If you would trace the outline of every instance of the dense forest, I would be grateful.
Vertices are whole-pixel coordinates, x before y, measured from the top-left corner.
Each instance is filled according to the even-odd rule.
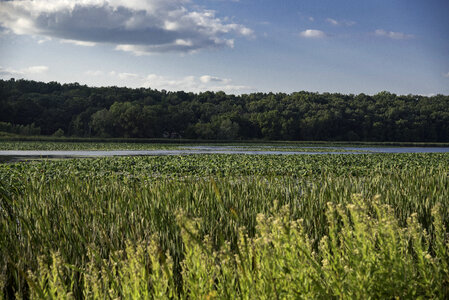
[[[26,135],[49,135],[83,137],[182,138],[232,140],[244,139],[291,140],[394,141],[449,142],[449,96],[439,95],[430,97],[413,95],[397,95],[384,91],[372,96],[363,94],[314,93],[302,91],[289,94],[281,93],[254,93],[237,96],[218,92],[193,93],[160,91],[149,88],[90,87],[76,83],[62,84],[10,79],[0,81],[0,131]]]

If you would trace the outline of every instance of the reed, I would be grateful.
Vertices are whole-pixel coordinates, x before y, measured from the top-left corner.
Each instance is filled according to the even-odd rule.
[[[235,298],[274,298],[323,297],[358,298],[427,297],[444,298],[449,295],[448,282],[449,162],[449,156],[444,154],[379,155],[346,155],[288,156],[200,155],[186,156],[88,159],[32,162],[0,165],[0,283],[1,297],[68,298]]]

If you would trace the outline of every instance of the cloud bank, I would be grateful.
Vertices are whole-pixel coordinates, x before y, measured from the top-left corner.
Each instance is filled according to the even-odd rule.
[[[147,87],[177,91],[180,90],[192,92],[215,91],[221,91],[238,94],[254,90],[254,89],[248,86],[234,84],[231,79],[215,77],[216,76],[204,75],[199,77],[195,76],[187,76],[180,78],[169,78],[155,74],[151,74],[146,76],[142,86]]]
[[[248,37],[253,36],[253,31],[241,24],[227,22],[224,18],[217,17],[215,11],[195,8],[190,0],[33,0],[0,1],[0,26],[5,28],[16,34],[32,35],[60,39],[67,42],[85,46],[93,46],[99,43],[113,44],[117,50],[129,51],[139,55],[158,52],[190,52],[207,48],[233,47],[235,37],[241,36]]]
[[[47,72],[49,68],[46,66],[32,66],[18,70],[10,68],[5,68],[0,66],[0,77],[15,77],[13,76],[25,77],[29,75],[40,74]]]
[[[156,74],[147,74],[147,75],[123,72],[111,71],[107,72],[100,70],[89,70],[83,73],[88,76],[103,79],[106,83],[129,86],[137,88],[140,87],[149,87],[155,89],[162,90],[194,92],[215,91],[223,91],[231,93],[240,94],[244,92],[249,92],[254,91],[254,88],[244,85],[235,84],[232,79],[208,75],[196,76],[172,77],[164,76]]]

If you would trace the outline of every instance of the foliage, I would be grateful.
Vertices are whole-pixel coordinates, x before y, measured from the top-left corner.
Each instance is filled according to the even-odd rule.
[[[188,219],[182,215],[178,215],[178,221],[182,229],[182,240],[185,246],[185,258],[181,264],[183,282],[181,291],[174,285],[173,260],[170,254],[161,252],[157,237],[150,237],[148,244],[140,242],[126,245],[125,250],[112,253],[105,259],[100,260],[94,250],[90,249],[86,264],[79,272],[82,297],[89,299],[123,298],[128,299],[211,299],[251,299],[342,298],[434,298],[445,299],[449,294],[448,242],[438,205],[432,212],[437,247],[433,253],[429,247],[430,235],[421,228],[414,214],[408,220],[408,227],[400,228],[391,208],[378,202],[355,195],[352,204],[340,205],[328,204],[326,212],[328,219],[329,233],[320,240],[319,250],[315,252],[311,241],[305,231],[301,220],[292,220],[289,213],[289,206],[285,206],[272,216],[258,215],[255,235],[251,238],[243,227],[239,230],[235,251],[231,250],[229,242],[215,252],[210,239],[199,240],[196,229],[197,222]],[[40,260],[36,271],[29,271],[30,298],[74,299],[72,290],[76,283],[74,267],[62,260],[58,253],[52,253],[49,265]]]
[[[0,122],[0,132],[5,133],[9,133],[21,135],[30,136],[40,135],[41,131],[39,127],[36,127],[34,123],[26,125],[14,125],[10,123],[4,122]]]
[[[0,164],[0,261],[0,289],[4,298],[19,296],[66,298],[145,298],[178,297],[183,298],[314,297],[373,298],[416,297],[444,298],[448,296],[448,281],[449,169],[449,155],[445,154],[343,155],[260,156],[230,155],[208,155],[82,159],[24,162],[12,164]]]
[[[335,147],[329,148],[327,145],[313,146],[313,144],[297,143],[288,145],[284,144],[262,145],[258,145],[253,143],[227,144],[220,143],[219,145],[205,144],[197,144],[167,143],[163,144],[154,142],[150,143],[136,142],[132,143],[124,141],[122,142],[115,142],[111,140],[107,142],[97,142],[85,140],[82,142],[73,142],[69,140],[53,141],[23,141],[20,139],[16,141],[11,141],[11,139],[6,139],[0,143],[0,150],[64,150],[68,151],[87,150],[183,150],[200,149],[204,146],[206,149],[229,150],[269,151],[285,151],[306,152],[310,151],[317,152],[350,152],[353,150],[346,150],[342,148]]]
[[[323,93],[299,92],[288,94],[259,93],[245,94],[238,96],[217,92],[192,93],[159,91],[148,88],[135,89],[112,87],[93,88],[75,83],[71,84],[47,83],[13,79],[0,81],[0,121],[8,123],[12,126],[33,126],[33,134],[40,129],[43,135],[51,135],[60,128],[67,136],[90,137],[151,138],[175,138],[237,140],[245,139],[288,140],[393,141],[449,142],[449,96],[437,95],[429,97],[416,95],[397,95],[382,91],[372,96],[363,94],[353,95]]]
[[[55,133],[53,133],[54,138],[55,137],[62,137],[64,136],[64,132],[60,127],[58,130],[57,129]]]

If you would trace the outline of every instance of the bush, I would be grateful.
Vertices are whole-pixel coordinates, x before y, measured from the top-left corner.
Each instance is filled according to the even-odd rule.
[[[177,291],[173,274],[173,261],[169,254],[162,252],[155,236],[149,244],[128,244],[125,251],[118,251],[105,260],[101,260],[94,250],[90,250],[89,261],[81,272],[83,280],[83,297],[95,299],[116,298],[132,299],[165,298],[176,297],[190,299],[210,298],[229,299],[243,298],[248,299],[329,298],[354,298],[358,299],[375,298],[436,298],[445,299],[449,296],[448,283],[449,274],[448,263],[448,245],[438,206],[433,209],[435,235],[431,237],[421,228],[414,215],[410,216],[407,228],[400,228],[391,207],[379,204],[376,200],[365,200],[356,195],[353,204],[343,205],[329,204],[326,214],[328,219],[329,233],[321,239],[319,249],[315,251],[309,238],[303,229],[302,220],[290,220],[289,208],[285,207],[272,217],[258,214],[256,237],[250,238],[243,228],[239,231],[239,238],[236,251],[231,251],[229,242],[216,252],[207,236],[202,242],[197,237],[197,222],[190,220],[182,215],[178,216],[185,248],[185,258],[182,263],[182,291]],[[74,275],[73,268],[64,263],[55,252],[47,265],[40,259],[38,270],[29,276],[32,297],[70,298]],[[437,247],[431,252],[429,245],[432,238],[436,241]]]
[[[53,132],[53,136],[56,137],[62,137],[64,136],[64,132],[60,127],[54,134]]]

